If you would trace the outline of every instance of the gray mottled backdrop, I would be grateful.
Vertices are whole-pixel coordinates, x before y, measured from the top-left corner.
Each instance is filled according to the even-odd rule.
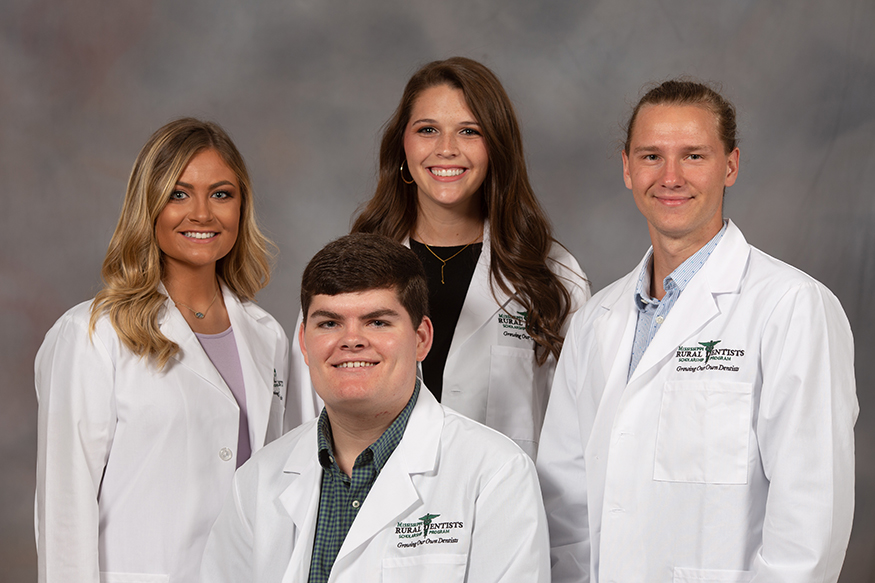
[[[280,248],[273,282],[259,300],[291,333],[297,310],[297,285],[304,262],[327,241],[346,232],[353,209],[368,198],[374,186],[378,137],[409,75],[424,62],[459,54],[481,60],[497,72],[519,109],[532,179],[563,243],[576,254],[597,290],[632,269],[648,245],[645,225],[623,184],[617,146],[621,123],[645,82],[686,73],[722,83],[726,94],[738,105],[742,138],[740,180],[728,193],[726,214],[739,224],[751,243],[821,279],[841,298],[856,335],[858,392],[862,411],[857,427],[857,512],[843,582],[875,581],[875,416],[872,412],[875,335],[875,195],[875,4],[872,0],[592,1],[455,0],[293,1],[3,0],[0,10],[0,370],[0,454],[4,465],[0,477],[0,577],[4,581],[34,581],[36,563],[32,530],[36,429],[32,361],[46,331],[63,311],[98,291],[100,264],[120,209],[126,178],[138,150],[152,131],[175,116],[192,115],[215,119],[228,129],[249,162],[257,193],[260,219]]]

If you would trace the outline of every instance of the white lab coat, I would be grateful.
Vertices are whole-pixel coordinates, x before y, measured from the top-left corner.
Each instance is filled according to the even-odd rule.
[[[838,300],[824,286],[803,273],[749,246],[736,226],[730,223],[721,242],[681,295],[626,383],[637,316],[633,295],[641,267],[597,294],[573,320],[559,363],[545,421],[538,464],[550,526],[553,582],[667,581],[764,581],[825,582],[837,580],[849,538],[854,506],[854,423],[857,415],[851,330]],[[707,363],[703,344],[716,343]]]
[[[549,581],[549,544],[538,482],[532,460],[505,437],[440,405],[423,385],[401,442],[387,461],[355,518],[338,554],[329,579],[332,583],[382,583],[398,582],[545,583]],[[317,420],[313,420],[272,443],[240,468],[235,477],[232,492],[214,526],[204,556],[202,576],[203,583],[273,582],[298,583],[307,581],[313,547],[323,471],[317,460]],[[429,535],[422,532],[422,516],[434,515]]]
[[[182,349],[161,371],[146,359],[139,359],[121,343],[107,316],[99,320],[92,338],[87,337],[91,302],[84,302],[65,313],[48,333],[34,364],[39,405],[36,527],[41,583],[190,582],[197,580],[203,546],[230,486],[235,469],[239,409],[234,397],[184,319],[168,298],[159,319],[160,330]],[[288,374],[288,339],[276,320],[252,302],[241,302],[223,285],[223,295],[236,340],[245,384],[251,445],[254,451],[282,434]],[[289,407],[287,424],[299,422],[294,404]]]
[[[498,302],[490,289],[490,232],[488,223],[484,226],[483,245],[454,333],[444,370],[441,403],[508,436],[533,458],[537,455],[538,443],[556,364],[556,358],[551,355],[542,367],[537,365],[534,350],[534,340],[526,334],[524,322],[516,318],[524,311],[520,304],[496,287]],[[580,308],[590,296],[590,286],[576,259],[560,245],[553,245],[547,263],[570,292],[572,313]],[[308,368],[301,357],[297,334],[293,339],[292,374],[300,387],[311,387]],[[571,318],[570,314],[561,328],[564,335]]]

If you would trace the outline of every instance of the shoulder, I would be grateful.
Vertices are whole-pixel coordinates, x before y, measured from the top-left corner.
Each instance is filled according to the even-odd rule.
[[[740,293],[754,298],[759,302],[766,302],[770,299],[776,302],[802,296],[809,296],[813,298],[818,298],[820,302],[839,305],[838,299],[826,286],[811,276],[800,270],[751,246],[748,267]]]
[[[306,458],[316,460],[317,452],[316,425],[318,421],[318,417],[302,424],[253,453],[250,459],[242,465],[238,472],[242,480],[251,480],[255,475],[266,474],[274,475],[282,471],[293,460],[289,459],[302,447],[311,453]],[[312,447],[309,446],[312,441]]]
[[[448,459],[461,460],[465,465],[479,475],[493,474],[510,464],[534,470],[534,466],[529,456],[520,447],[504,434],[460,414],[441,404],[444,414],[444,422],[441,437],[441,448],[443,452],[454,457]]]
[[[65,312],[54,324],[46,336],[46,340],[52,337],[70,340],[87,338],[91,319],[93,299],[79,303]],[[108,334],[116,335],[107,315],[103,313],[97,320],[95,328],[95,334],[101,336]]]
[[[263,308],[254,302],[249,300],[242,300],[232,293],[233,299],[244,315],[281,338],[286,338],[285,331],[275,318]]]

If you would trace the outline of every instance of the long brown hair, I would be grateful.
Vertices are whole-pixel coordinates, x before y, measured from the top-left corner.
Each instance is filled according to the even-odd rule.
[[[238,178],[241,198],[241,214],[237,240],[229,253],[217,262],[217,273],[231,290],[241,299],[250,300],[268,283],[270,276],[269,260],[271,243],[261,232],[256,222],[250,178],[243,158],[225,131],[215,123],[189,118],[181,118],[164,125],[153,134],[141,150],[134,164],[128,183],[122,211],[103,263],[102,272],[104,287],[93,300],[90,327],[92,333],[100,315],[107,314],[116,332],[126,347],[139,356],[153,357],[160,368],[179,351],[178,345],[162,334],[158,326],[158,315],[167,298],[157,290],[164,270],[164,260],[155,235],[155,222],[166,205],[178,179],[194,155],[205,150],[214,149]]]
[[[511,102],[499,80],[491,70],[476,61],[461,57],[454,57],[446,60],[430,62],[415,73],[407,83],[398,107],[385,126],[380,151],[379,176],[375,195],[364,206],[354,222],[351,232],[375,232],[402,242],[412,232],[417,220],[417,185],[403,182],[399,169],[406,158],[402,141],[414,103],[423,90],[444,84],[462,91],[467,105],[480,125],[486,143],[489,160],[488,170],[481,189],[482,213],[490,222],[490,286],[495,296],[495,286],[518,301],[528,313],[526,330],[535,341],[537,363],[543,364],[551,354],[558,357],[563,341],[560,330],[571,309],[571,295],[547,264],[549,252],[555,242],[549,222],[528,180],[520,128]]]

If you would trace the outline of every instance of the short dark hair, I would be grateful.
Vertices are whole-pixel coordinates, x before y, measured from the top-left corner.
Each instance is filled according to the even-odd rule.
[[[731,152],[737,147],[737,128],[735,107],[714,88],[704,83],[686,77],[682,77],[666,81],[650,89],[640,100],[633,110],[626,127],[626,136],[624,146],[624,152],[629,155],[631,138],[638,113],[643,106],[656,105],[697,106],[706,108],[717,117],[717,128],[719,136],[724,145],[726,155]]]
[[[424,317],[428,315],[428,290],[424,270],[420,261],[413,251],[401,244],[381,235],[365,233],[354,233],[332,241],[316,254],[307,265],[302,276],[301,303],[304,324],[306,325],[309,306],[314,295],[335,295],[379,289],[394,289],[400,302],[410,317],[414,327],[418,327]]]

